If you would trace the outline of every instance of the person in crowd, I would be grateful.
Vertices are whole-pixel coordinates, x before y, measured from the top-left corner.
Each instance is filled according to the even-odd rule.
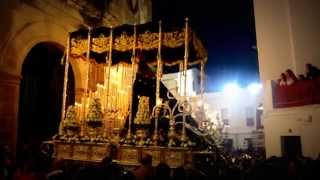
[[[288,175],[289,179],[296,180],[294,179],[299,179],[298,176],[299,176],[297,166],[297,162],[296,162],[292,160],[290,160],[287,165],[287,177]]]
[[[1,150],[0,155],[0,170],[3,172],[0,172],[0,178],[2,173],[2,176],[3,174],[5,180],[9,180],[12,179],[12,176],[14,168],[14,161],[12,157],[12,154],[9,147],[10,146],[4,145],[0,147]]]
[[[102,179],[115,180],[120,179],[120,178],[122,174],[123,169],[117,164],[112,161],[112,157],[108,156],[106,156],[102,161],[99,166],[98,169],[98,174],[100,174],[100,178]]]
[[[65,172],[63,166],[64,166],[64,162],[61,160],[57,160],[52,163],[51,167],[46,175],[47,180],[64,180],[65,178]]]
[[[186,172],[183,166],[181,166],[179,167],[175,169],[174,168],[173,175],[172,179],[175,180],[186,180]]]
[[[1,146],[0,147],[0,179],[5,179],[5,159],[3,150]]]
[[[13,180],[37,180],[41,178],[38,178],[37,172],[35,170],[37,165],[35,164],[35,160],[30,158],[28,158],[22,165],[22,167],[17,168],[14,173],[13,176]]]
[[[149,180],[153,178],[154,174],[154,172],[152,166],[152,156],[148,154],[143,154],[143,156],[141,160],[141,166],[134,170],[134,172],[133,172],[136,178],[136,180]]]
[[[188,180],[202,180],[206,179],[206,175],[200,170],[195,168],[185,168],[187,169],[186,172],[187,176],[186,176]]]
[[[303,81],[307,79],[305,76],[306,75],[300,74],[299,73],[298,79],[299,81]]]
[[[286,85],[291,85],[297,82],[298,80],[298,79],[291,69],[287,69],[285,73],[286,77]]]
[[[161,162],[161,164],[160,162],[156,168],[155,175],[156,178],[154,179],[161,180],[169,180],[170,178],[170,167],[165,163]]]
[[[76,173],[74,177],[73,176],[72,180],[102,180],[105,179],[101,177],[101,172],[96,171],[96,169],[94,167],[90,166],[87,166],[80,168]],[[107,177],[106,179],[108,179]]]
[[[40,144],[39,152],[38,152],[36,156],[37,164],[39,164],[39,171],[41,171],[43,173],[47,173],[51,165],[53,160],[52,159],[52,151],[49,144]]]
[[[131,171],[126,171],[126,170],[122,172],[121,176],[121,180],[135,180],[135,176],[134,175]]]
[[[305,65],[306,71],[307,80],[308,79],[314,79],[320,76],[320,69],[316,67],[311,64],[309,64],[309,63]]]

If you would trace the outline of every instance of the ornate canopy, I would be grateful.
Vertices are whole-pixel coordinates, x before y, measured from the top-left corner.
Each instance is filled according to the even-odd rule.
[[[168,27],[164,25],[162,28],[162,36],[161,58],[166,66],[171,66],[183,61],[185,48],[185,33],[183,24],[181,22],[181,25],[176,27]],[[158,23],[146,23],[148,24],[136,25],[136,55],[148,64],[156,64],[159,40],[159,27]],[[130,25],[122,25],[124,26],[117,27],[113,29],[112,60],[114,63],[122,61],[130,62],[132,55],[134,44],[134,26]],[[99,63],[106,63],[106,57],[109,53],[110,49],[110,35],[111,29],[106,27],[99,27],[91,30],[91,38],[90,58],[94,59]],[[201,42],[193,31],[189,30],[188,43],[189,41],[189,57],[188,59],[189,65],[196,64],[202,61],[207,61],[207,53]],[[71,33],[71,56],[77,57],[81,56],[85,56],[88,50],[88,29],[81,29]]]

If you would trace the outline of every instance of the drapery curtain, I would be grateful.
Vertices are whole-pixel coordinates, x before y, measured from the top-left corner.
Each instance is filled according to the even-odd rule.
[[[320,104],[320,77],[317,78],[312,80],[302,80],[295,83],[291,85],[285,86],[281,86],[276,82],[272,81],[273,104],[275,108],[283,108],[287,107],[300,106],[314,104]]]

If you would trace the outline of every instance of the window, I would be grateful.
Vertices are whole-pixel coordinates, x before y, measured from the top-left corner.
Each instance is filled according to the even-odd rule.
[[[263,111],[261,110],[256,110],[256,129],[263,129],[263,124],[262,126],[261,118]]]
[[[221,115],[222,121],[224,125],[229,125],[229,124],[228,109],[226,108],[222,108],[221,111]]]
[[[252,127],[250,126],[254,126],[254,111],[253,107],[246,107],[245,111],[246,115],[246,125]]]

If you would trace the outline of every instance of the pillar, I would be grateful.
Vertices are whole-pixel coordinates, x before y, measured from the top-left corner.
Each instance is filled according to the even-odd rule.
[[[4,145],[8,145],[13,156],[15,156],[17,139],[17,130],[18,114],[19,96],[20,84],[21,76],[17,75],[13,75],[5,72],[0,72],[0,127],[0,144]]]

